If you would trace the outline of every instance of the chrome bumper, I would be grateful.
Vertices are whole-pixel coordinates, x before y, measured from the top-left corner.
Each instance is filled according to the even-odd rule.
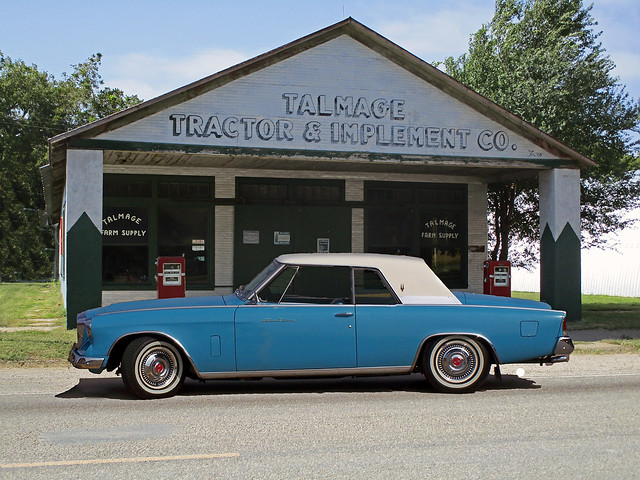
[[[68,360],[75,368],[82,369],[100,369],[105,362],[105,358],[101,357],[88,357],[79,354],[77,350],[74,345],[69,354]]]
[[[571,338],[567,336],[564,336],[559,338],[553,355],[546,357],[541,360],[540,364],[544,363],[548,365],[555,363],[568,362],[570,354],[574,351],[574,346]]]

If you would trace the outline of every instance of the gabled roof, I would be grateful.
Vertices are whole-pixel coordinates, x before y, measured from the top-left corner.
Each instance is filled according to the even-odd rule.
[[[59,198],[64,187],[64,169],[67,147],[131,123],[201,95],[249,74],[253,73],[343,35],[347,35],[391,61],[488,118],[529,140],[541,148],[561,158],[566,159],[578,168],[594,167],[595,162],[502,108],[369,28],[350,17],[342,21],[278,48],[160,96],[94,122],[56,136],[50,139],[50,164],[43,168],[43,176],[52,192],[47,192],[48,199],[55,203],[48,208],[59,209],[55,202]]]

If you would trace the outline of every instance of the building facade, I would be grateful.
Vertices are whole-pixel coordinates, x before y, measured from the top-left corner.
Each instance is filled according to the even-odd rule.
[[[278,254],[293,252],[375,252],[421,256],[450,288],[482,292],[483,261],[487,258],[487,184],[529,177],[540,179],[543,299],[578,316],[580,299],[579,170],[594,163],[487,100],[351,18],[297,41],[132,108],[51,139],[49,164],[42,169],[50,216],[60,223],[59,267],[71,328],[79,311],[124,298],[152,297],[155,291],[155,263],[158,256],[185,256],[188,294],[227,293],[247,281]]]

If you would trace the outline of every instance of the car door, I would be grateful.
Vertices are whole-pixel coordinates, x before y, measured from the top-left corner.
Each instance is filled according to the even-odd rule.
[[[417,309],[401,304],[393,291],[379,271],[371,269],[354,269],[354,286],[357,320],[358,324],[357,335],[357,363],[359,368],[392,367],[410,367],[423,337],[423,331],[426,321],[424,306]]]
[[[351,275],[349,267],[288,266],[258,293],[257,301],[239,307],[235,312],[237,371],[267,371],[313,369],[334,369],[356,367],[355,309],[353,304],[351,290]]]

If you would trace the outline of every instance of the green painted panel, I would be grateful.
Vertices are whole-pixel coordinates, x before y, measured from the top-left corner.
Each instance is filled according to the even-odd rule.
[[[76,328],[76,318],[77,314],[90,308],[100,307],[102,300],[102,235],[85,212],[71,228],[67,234],[67,328]]]
[[[567,311],[567,321],[578,321],[582,318],[581,299],[581,273],[580,250],[580,240],[568,222],[559,237],[555,241],[548,225],[544,228],[540,243],[541,253],[541,299],[550,304],[552,308]]]

